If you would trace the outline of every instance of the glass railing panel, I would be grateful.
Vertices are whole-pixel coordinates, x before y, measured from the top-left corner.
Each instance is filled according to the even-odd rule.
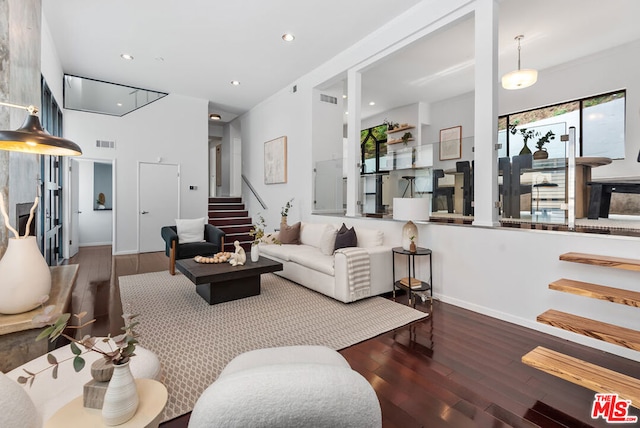
[[[329,160],[316,162],[314,169],[314,195],[313,212],[317,214],[338,214],[343,215],[346,211],[346,189],[347,183],[346,174],[343,168],[343,159]]]

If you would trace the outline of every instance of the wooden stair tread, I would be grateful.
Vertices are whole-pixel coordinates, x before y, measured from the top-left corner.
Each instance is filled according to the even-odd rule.
[[[640,260],[638,259],[623,258],[582,253],[571,252],[560,255],[560,260],[565,261],[608,267],[634,271],[640,271]]]
[[[543,347],[539,346],[522,357],[523,363],[568,381],[582,386],[598,393],[616,393],[623,399],[631,400],[633,406],[640,409],[640,380],[581,360]]]
[[[597,299],[606,300],[611,302],[640,308],[640,292],[628,290],[579,281],[562,278],[549,284],[549,289],[560,291],[583,296]]]
[[[579,334],[638,351],[640,351],[640,331],[635,330],[606,323],[551,309],[537,316],[537,321],[546,324]]]

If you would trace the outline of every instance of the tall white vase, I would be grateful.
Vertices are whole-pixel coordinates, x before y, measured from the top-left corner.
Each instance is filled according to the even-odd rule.
[[[253,262],[257,262],[259,259],[259,246],[257,245],[252,245],[251,248],[251,261]]]
[[[105,425],[110,426],[114,426],[122,424],[133,417],[138,407],[139,401],[138,394],[135,381],[131,373],[128,360],[125,364],[114,365],[114,371],[104,396],[102,411],[102,415]]]
[[[6,252],[0,261],[0,314],[16,314],[29,311],[37,307],[43,295],[49,295],[51,288],[51,276],[50,269],[39,250],[35,237],[31,236],[23,239],[9,238]]]

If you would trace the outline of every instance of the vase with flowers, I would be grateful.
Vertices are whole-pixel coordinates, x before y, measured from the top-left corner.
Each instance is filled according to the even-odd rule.
[[[46,326],[35,340],[41,340],[47,337],[51,342],[61,336],[70,341],[70,348],[74,356],[59,362],[53,354],[46,355],[50,366],[38,372],[26,372],[25,376],[18,377],[18,383],[31,385],[38,374],[47,369],[52,369],[52,376],[57,379],[58,365],[72,359],[75,372],[81,371],[85,366],[83,355],[88,352],[95,352],[101,354],[106,362],[113,366],[113,373],[106,390],[102,407],[102,415],[104,423],[109,426],[120,425],[133,417],[138,407],[139,401],[136,385],[129,366],[130,358],[134,356],[137,342],[137,335],[133,329],[138,323],[132,320],[137,316],[127,313],[122,315],[124,322],[123,333],[114,337],[98,338],[86,335],[80,340],[65,332],[66,329],[79,330],[96,321],[83,322],[86,312],[73,315],[77,320],[78,325],[68,325],[72,314],[66,313],[59,315],[53,313],[54,306],[46,306],[42,313],[33,317],[34,325]]]
[[[266,222],[263,216],[259,213],[255,215],[257,216],[257,221],[253,224],[249,234],[253,239],[251,246],[251,261],[256,263],[259,259],[259,244],[265,242],[263,243],[267,243],[280,244],[279,240],[270,234],[266,235],[265,236]]]
[[[282,207],[281,212],[281,224],[287,224],[287,219],[289,210],[292,206],[292,201],[293,203],[294,198],[292,198]]]

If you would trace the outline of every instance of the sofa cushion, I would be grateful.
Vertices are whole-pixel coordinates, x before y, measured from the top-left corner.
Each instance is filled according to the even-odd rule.
[[[204,226],[206,222],[204,217],[200,218],[194,219],[175,219],[178,237],[178,242],[181,244],[199,242],[204,242]]]
[[[334,248],[334,252],[339,249],[343,248],[352,247],[357,247],[357,236],[354,228],[347,228],[345,224],[343,223],[341,228],[337,232],[335,240]]]
[[[307,246],[298,246],[293,248],[296,250],[290,254],[290,261],[298,264],[307,268],[321,272],[331,276],[335,275],[334,264],[334,255],[323,255],[318,248]]]
[[[293,225],[289,226],[285,224],[281,224],[279,234],[279,240],[281,244],[289,244],[300,245],[300,232],[301,224],[302,223],[298,222]]]
[[[301,244],[308,245],[319,248],[324,255],[329,255],[333,254],[336,233],[337,231],[333,225],[321,223],[320,224],[308,223],[302,223],[301,227],[300,240]]]
[[[356,230],[357,240],[358,246],[364,248],[379,246],[383,245],[384,235],[382,231],[371,229],[366,229],[360,228]]]

